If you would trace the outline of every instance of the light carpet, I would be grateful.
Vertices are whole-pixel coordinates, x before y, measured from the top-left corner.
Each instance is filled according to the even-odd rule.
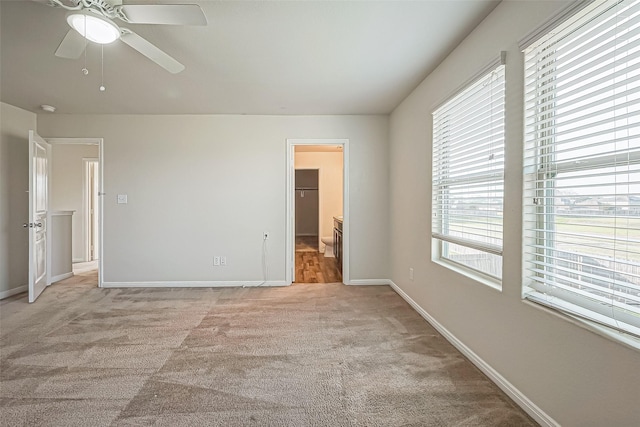
[[[0,405],[2,426],[403,426],[535,426],[535,422],[519,408],[387,286],[301,285],[277,288],[169,289],[97,289],[95,272],[83,273],[49,287],[35,304],[28,304],[23,294],[0,302]]]

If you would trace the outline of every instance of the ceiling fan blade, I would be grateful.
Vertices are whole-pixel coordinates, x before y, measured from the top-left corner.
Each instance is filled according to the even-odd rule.
[[[181,25],[207,25],[207,19],[199,5],[195,4],[164,5],[156,4],[147,4],[143,5],[122,5],[119,9],[126,17],[129,23],[138,24],[158,24]]]
[[[87,43],[87,39],[75,30],[69,30],[57,49],[55,53],[55,56],[63,58],[72,59],[76,59],[80,57],[84,51],[86,47]]]
[[[163,51],[143,38],[127,29],[121,29],[122,31],[121,40],[128,45],[170,72],[174,74],[182,71],[185,69],[184,65],[180,63]]]

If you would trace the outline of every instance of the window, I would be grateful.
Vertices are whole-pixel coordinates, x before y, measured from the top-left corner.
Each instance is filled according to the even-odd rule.
[[[502,58],[491,65],[461,91],[437,109],[433,114],[432,239],[434,260],[461,267],[463,272],[469,272],[474,277],[490,278],[493,283],[499,283],[502,273],[502,233],[504,162],[504,129],[505,69]]]
[[[640,1],[595,1],[525,49],[525,92],[524,227],[524,298],[559,310],[640,337]]]

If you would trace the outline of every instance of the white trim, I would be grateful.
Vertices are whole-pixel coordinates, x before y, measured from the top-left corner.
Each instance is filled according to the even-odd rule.
[[[103,138],[94,138],[44,138],[47,142],[53,145],[58,144],[66,144],[87,145],[99,145],[103,142]]]
[[[89,189],[89,185],[93,185],[93,182],[89,182],[88,178],[90,165],[92,163],[97,163],[99,169],[99,158],[91,157],[86,158],[82,157],[83,177],[82,209],[82,230],[83,252],[84,262],[94,261],[91,258],[91,248],[90,250],[91,243],[89,237],[93,230],[93,224],[90,220],[89,206],[90,202],[88,197],[90,193]]]
[[[560,10],[535,29],[523,37],[518,41],[519,51],[523,51],[566,20],[573,15],[591,4],[595,0],[575,0]]]
[[[506,65],[506,51],[500,51],[499,55],[484,66],[447,95],[439,102],[432,107],[432,111],[438,110],[441,107],[447,102],[468,87],[485,76],[491,71],[501,65]]]
[[[178,282],[172,281],[150,281],[146,282],[102,282],[102,288],[208,288],[231,287],[269,287],[287,286],[291,285],[285,281],[198,281],[182,281]]]
[[[99,241],[98,276],[98,287],[103,287],[104,275],[104,249],[103,251],[104,241],[103,237],[104,211],[104,203],[103,198],[104,194],[104,139],[92,137],[82,138],[44,138],[50,145],[63,144],[92,145],[98,145],[99,152],[98,155],[98,185],[99,189],[98,206],[99,211],[98,224]]]
[[[432,246],[439,246],[436,248],[432,248],[433,257],[432,262],[457,273],[497,291],[502,293],[502,281],[499,279],[469,267],[446,258],[441,257],[439,254],[440,249],[438,240],[432,239]]]
[[[81,263],[86,262],[83,258],[72,258],[72,263]]]
[[[98,287],[103,287],[104,275],[104,266],[103,262],[104,258],[104,233],[103,229],[104,219],[104,194],[104,142],[101,137],[99,140],[99,146],[98,185],[99,189],[98,200],[99,208],[98,227],[99,250],[98,252],[99,256],[98,261]]]
[[[0,300],[7,298],[20,293],[28,292],[28,285],[23,285],[4,291],[0,292]]]
[[[394,290],[400,296],[408,303],[449,342],[455,347],[516,403],[542,426],[555,427],[561,427],[558,423],[541,409],[497,371],[493,368],[450,332],[393,282],[390,280],[390,285]]]
[[[634,350],[640,350],[640,340],[634,337],[615,330],[609,327],[601,325],[583,317],[575,316],[567,312],[561,311],[539,303],[525,299],[521,299],[523,303],[537,310],[541,310],[558,318],[571,323],[583,329],[620,344]]]
[[[55,276],[54,275],[51,279],[51,284],[74,276],[74,273],[72,272],[67,272],[69,273],[65,273]]]
[[[382,285],[389,285],[389,286],[393,283],[388,279],[355,279],[353,280],[352,280],[347,283],[345,282],[348,285],[361,286]]]
[[[51,274],[52,264],[52,252],[53,250],[52,231],[54,227],[52,227],[52,218],[51,206],[53,182],[53,169],[52,165],[53,159],[53,145],[51,144],[45,139],[49,145],[47,152],[47,200],[46,204],[47,208],[46,233],[47,244],[46,265],[46,286],[50,286],[53,282]]]
[[[300,145],[311,145],[342,146],[343,158],[343,242],[342,273],[343,283],[349,283],[349,258],[350,227],[349,200],[349,139],[286,139],[286,188],[285,231],[285,282],[289,284],[293,283],[295,263],[294,202],[295,200],[293,196],[295,190],[293,176],[295,165],[295,146]],[[322,237],[319,232],[319,241]]]

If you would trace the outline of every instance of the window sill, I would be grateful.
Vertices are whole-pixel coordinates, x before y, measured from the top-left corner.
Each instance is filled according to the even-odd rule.
[[[480,283],[500,292],[502,292],[502,284],[501,280],[484,274],[476,270],[464,266],[455,262],[442,258],[435,258],[431,260],[437,264]]]
[[[523,298],[522,301],[527,305],[546,312],[571,323],[583,329],[587,330],[600,336],[634,350],[640,350],[640,339],[637,339],[632,336],[611,329],[607,327],[591,321],[587,319],[571,315],[571,314],[556,310]]]

